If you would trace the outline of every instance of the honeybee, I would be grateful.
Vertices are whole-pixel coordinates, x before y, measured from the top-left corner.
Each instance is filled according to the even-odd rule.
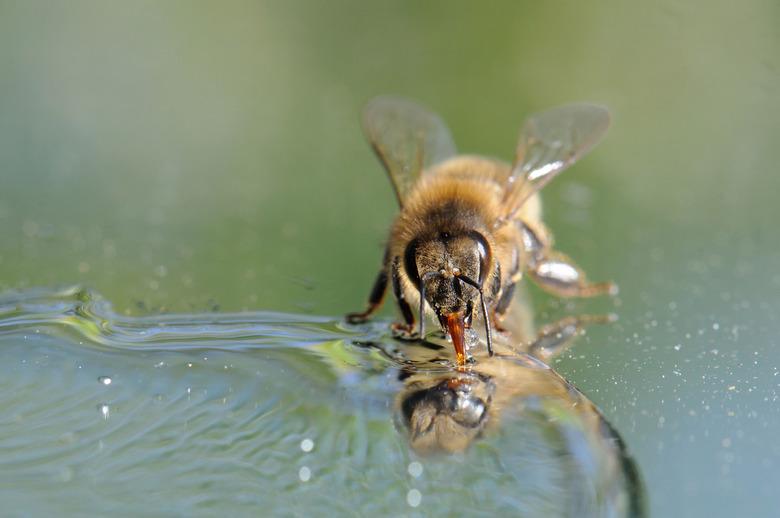
[[[471,328],[475,318],[482,321],[488,353],[492,356],[492,330],[502,331],[501,320],[511,305],[514,289],[525,273],[547,292],[564,297],[586,297],[617,292],[613,282],[591,283],[573,260],[552,248],[552,236],[542,222],[538,190],[591,149],[604,135],[611,121],[607,109],[593,104],[570,104],[532,115],[522,127],[513,165],[492,158],[458,154],[448,127],[438,115],[419,103],[398,97],[377,97],[366,105],[363,115],[363,130],[391,180],[401,210],[392,225],[382,265],[371,292],[365,312],[347,314],[348,323],[362,323],[380,308],[389,282],[404,321],[392,325],[397,338],[412,340],[425,337],[426,312],[434,313],[443,331],[451,337],[459,367],[467,362],[465,329]],[[417,327],[413,306],[418,308]]]

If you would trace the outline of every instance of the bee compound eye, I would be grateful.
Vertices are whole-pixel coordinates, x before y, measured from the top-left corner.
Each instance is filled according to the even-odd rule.
[[[489,244],[485,236],[481,233],[477,231],[473,231],[468,234],[474,241],[476,245],[479,257],[480,269],[479,268],[478,282],[480,286],[482,286],[487,276],[492,256],[492,252]]]
[[[419,289],[421,286],[421,281],[417,265],[416,258],[419,242],[416,238],[408,244],[404,252],[403,265],[406,273],[415,286]]]

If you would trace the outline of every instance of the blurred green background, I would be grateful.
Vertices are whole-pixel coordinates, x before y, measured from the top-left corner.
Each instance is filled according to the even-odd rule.
[[[615,119],[604,143],[544,191],[546,217],[560,248],[576,259],[594,279],[614,278],[621,287],[620,299],[562,306],[533,290],[540,318],[595,308],[618,312],[618,324],[592,330],[557,367],[604,409],[639,460],[655,515],[771,515],[780,477],[777,311],[780,295],[776,149],[780,131],[780,9],[774,1],[740,2],[408,2],[0,2],[0,289],[80,283],[99,291],[122,313],[259,309],[334,315],[361,308],[379,263],[384,236],[397,207],[388,183],[361,134],[358,122],[362,104],[377,93],[395,93],[419,99],[444,115],[461,150],[511,159],[520,124],[529,113],[571,101],[593,101],[609,106]]]

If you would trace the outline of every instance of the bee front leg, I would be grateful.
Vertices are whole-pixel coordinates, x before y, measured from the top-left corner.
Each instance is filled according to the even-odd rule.
[[[419,335],[416,331],[415,326],[415,318],[410,305],[406,299],[402,289],[401,282],[399,264],[399,258],[397,257],[393,260],[392,267],[392,284],[393,292],[405,323],[394,323],[391,328],[394,337],[404,340],[415,340],[419,339]],[[420,318],[424,318],[421,314]]]
[[[493,311],[493,326],[498,332],[505,333],[509,331],[501,324],[506,314],[513,299],[516,283],[510,280],[503,288],[501,292],[500,297]]]
[[[366,310],[361,312],[350,313],[346,315],[346,321],[351,324],[358,324],[366,322],[381,306],[385,295],[388,281],[388,276],[386,264],[385,263],[377,276],[370,294]]]

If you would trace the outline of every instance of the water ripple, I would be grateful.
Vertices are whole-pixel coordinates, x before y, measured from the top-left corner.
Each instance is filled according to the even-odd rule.
[[[266,311],[210,314],[182,314],[129,317],[116,314],[109,303],[97,293],[77,286],[58,290],[36,289],[6,292],[0,296],[0,335],[27,330],[31,332],[72,333],[87,342],[119,349],[233,349],[237,348],[248,349],[277,346],[281,343],[303,346],[336,340],[367,340],[377,337],[376,333],[367,333],[343,327],[338,319]]]

